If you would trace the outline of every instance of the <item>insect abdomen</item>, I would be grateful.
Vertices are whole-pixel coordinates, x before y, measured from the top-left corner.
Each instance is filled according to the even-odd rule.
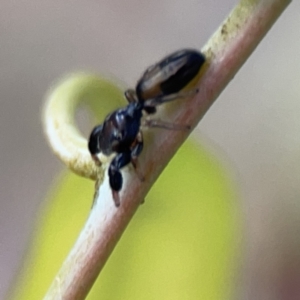
[[[205,56],[197,50],[185,49],[176,52],[166,57],[155,65],[154,65],[147,69],[137,84],[136,91],[138,98],[144,100],[176,93],[182,89],[192,81],[197,75],[205,62]]]

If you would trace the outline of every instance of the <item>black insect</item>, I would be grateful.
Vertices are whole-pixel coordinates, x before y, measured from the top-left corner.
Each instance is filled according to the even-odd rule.
[[[123,181],[120,169],[131,162],[141,180],[144,180],[137,166],[137,159],[143,148],[143,139],[141,126],[165,128],[165,129],[178,130],[189,129],[189,126],[168,123],[160,120],[147,119],[142,122],[143,112],[148,115],[156,113],[156,106],[181,97],[186,97],[195,94],[198,90],[181,91],[184,87],[194,79],[205,62],[205,56],[201,53],[195,50],[187,49],[178,51],[166,57],[156,64],[147,69],[138,82],[135,90],[130,89],[125,92],[125,97],[129,103],[126,107],[118,109],[107,116],[102,124],[97,126],[93,129],[89,138],[88,147],[92,157],[97,164],[101,163],[97,155],[101,152],[108,156],[115,152],[116,155],[110,164],[108,171],[110,185],[116,206],[120,206],[119,191],[121,190]]]

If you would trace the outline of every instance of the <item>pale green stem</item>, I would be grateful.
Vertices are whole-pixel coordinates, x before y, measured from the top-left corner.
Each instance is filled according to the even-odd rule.
[[[116,102],[120,105],[124,105],[123,92],[113,83],[105,78],[90,74],[80,73],[71,75],[64,80],[57,84],[55,88],[50,91],[45,104],[43,115],[43,120],[45,132],[49,143],[55,154],[74,172],[79,175],[96,180],[98,178],[103,176],[103,170],[96,165],[92,159],[87,147],[87,140],[82,136],[75,123],[75,116],[76,110],[80,104],[94,104],[96,102],[103,106],[114,107]],[[102,157],[103,163],[107,162],[107,158]]]
[[[121,194],[121,206],[117,209],[113,202],[106,175],[103,184],[99,185],[98,195],[95,205],[76,243],[47,293],[45,299],[81,300],[85,298],[131,218],[152,185],[179,147],[187,137],[190,132],[157,130],[145,133],[146,145],[140,159],[140,167],[146,178],[146,182],[140,182],[135,173],[129,167],[122,170],[125,182]],[[196,126],[213,102],[237,72],[291,0],[242,0],[208,42],[203,49],[208,59],[208,66],[199,84],[199,93],[192,99],[183,100],[184,104],[176,104],[177,109],[163,112],[165,119],[170,119],[179,124],[188,124]],[[64,116],[57,126],[65,126],[70,132],[68,143],[71,143],[74,136],[75,153],[80,153],[76,158],[76,167],[70,163],[74,159],[70,157],[66,161],[68,166],[85,176],[91,177],[90,172],[97,172],[88,155],[86,148],[87,142],[78,137],[78,133],[69,120],[73,117],[74,109],[58,112],[65,109],[64,104],[45,116],[50,119],[45,121],[46,126],[52,123],[51,119],[56,113]],[[57,137],[50,137],[58,131],[46,129],[51,140],[56,140]],[[63,149],[66,141],[64,137],[59,143]],[[78,171],[81,159],[82,152],[83,169]],[[66,152],[59,157],[68,157],[68,147]],[[61,99],[62,103],[67,99]]]

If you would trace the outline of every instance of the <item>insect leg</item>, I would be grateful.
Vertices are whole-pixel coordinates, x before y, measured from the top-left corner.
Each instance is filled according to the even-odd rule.
[[[130,103],[134,102],[138,102],[138,99],[136,93],[134,89],[129,89],[125,91],[124,94],[125,97],[128,102]]]
[[[143,147],[143,138],[142,133],[140,130],[137,136],[135,144],[131,151],[131,162],[140,180],[140,181],[144,181],[145,179],[143,175],[141,173],[139,169],[138,161],[138,157],[142,151]]]
[[[128,152],[119,153],[113,160],[110,165],[108,170],[110,187],[111,187],[113,195],[113,198],[116,206],[120,206],[120,201],[118,192],[121,190],[123,182],[122,173],[121,175],[120,169],[130,163],[131,159],[131,154],[128,150]]]
[[[188,125],[176,124],[163,121],[162,121],[158,119],[148,119],[144,120],[142,125],[148,127],[157,128],[161,128],[171,130],[189,130],[191,127]]]

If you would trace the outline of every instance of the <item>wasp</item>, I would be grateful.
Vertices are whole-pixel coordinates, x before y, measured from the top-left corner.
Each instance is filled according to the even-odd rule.
[[[190,126],[170,123],[155,119],[148,119],[142,120],[144,115],[151,115],[155,114],[157,106],[176,99],[190,96],[197,93],[197,89],[186,91],[182,91],[199,73],[206,60],[205,56],[201,52],[190,49],[183,49],[175,52],[169,55],[147,69],[138,81],[135,89],[127,89],[124,94],[129,105],[114,111],[107,116],[102,124],[96,126],[91,132],[88,143],[88,148],[95,163],[100,165],[101,163],[98,157],[99,153],[109,156],[116,153],[108,168],[109,182],[112,192],[114,201],[116,206],[120,205],[119,193],[122,188],[123,180],[120,170],[131,162],[141,181],[145,179],[138,169],[138,158],[143,149],[143,135],[141,129],[142,126],[149,127],[155,127],[173,130],[185,130],[190,128]]]

